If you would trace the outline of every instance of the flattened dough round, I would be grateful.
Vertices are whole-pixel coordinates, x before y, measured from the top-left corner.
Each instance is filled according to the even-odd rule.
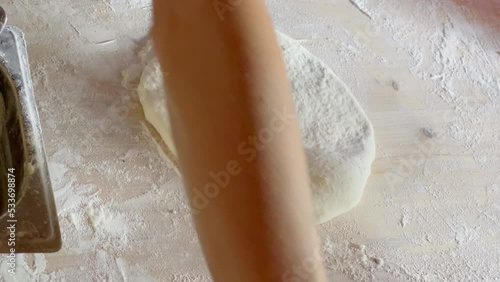
[[[289,79],[293,89],[293,94],[297,109],[303,142],[307,156],[311,180],[311,186],[317,223],[323,223],[351,209],[360,201],[371,170],[371,164],[375,156],[375,145],[373,128],[361,107],[345,84],[323,63],[309,52],[296,41],[278,32],[278,38],[287,67]],[[172,152],[176,153],[174,143],[171,137],[166,95],[159,63],[148,46],[141,55],[145,66],[138,89],[139,96],[147,119],[156,129]]]

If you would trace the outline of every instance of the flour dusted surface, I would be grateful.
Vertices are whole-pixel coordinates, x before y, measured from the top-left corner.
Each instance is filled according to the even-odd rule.
[[[354,1],[372,20],[347,0],[318,1],[268,0],[268,4],[276,27],[295,39],[328,65],[349,87],[368,115],[375,129],[377,154],[362,202],[354,209],[319,227],[329,281],[496,281],[500,276],[500,269],[494,267],[500,260],[500,226],[499,131],[498,70],[499,50],[497,17],[496,1],[427,1],[425,6],[416,1],[376,0]],[[137,53],[144,45],[150,23],[150,1],[139,0],[67,1],[6,1],[1,4],[9,13],[11,23],[22,28],[27,37],[31,68],[64,241],[62,250],[54,254],[18,255],[17,277],[8,276],[6,260],[0,260],[0,281],[164,281],[189,282],[210,281],[182,193],[181,184],[151,140],[137,95],[122,89],[120,72],[132,64],[138,64]],[[391,185],[386,179],[392,173],[399,176]],[[95,228],[89,218],[101,219]],[[131,81],[131,88],[137,87],[138,81]],[[107,213],[108,217],[99,217],[100,211]],[[108,230],[100,227],[110,222]],[[116,227],[124,220],[123,228]]]

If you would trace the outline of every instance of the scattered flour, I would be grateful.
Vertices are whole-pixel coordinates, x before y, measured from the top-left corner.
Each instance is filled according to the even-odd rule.
[[[320,227],[325,264],[331,281],[494,281],[500,277],[500,269],[493,267],[500,262],[500,193],[498,172],[500,135],[498,131],[500,102],[498,22],[491,21],[500,17],[497,1],[450,1],[428,0],[424,6],[418,1],[375,0],[355,1],[306,1],[268,0],[268,4],[278,29],[295,38],[328,64],[353,91],[377,129],[391,134],[377,136],[379,154],[363,201],[358,208]],[[63,250],[54,254],[19,254],[17,276],[9,276],[5,257],[0,258],[0,281],[155,281],[200,282],[210,281],[184,199],[180,181],[145,130],[137,95],[122,89],[120,71],[132,65],[149,29],[150,1],[138,0],[69,1],[55,5],[52,1],[33,0],[29,5],[22,1],[7,1],[1,5],[9,12],[11,23],[21,27],[27,36],[31,66],[63,237]],[[405,167],[401,182],[391,189],[383,174],[399,165],[392,160],[399,159],[406,145],[425,161],[415,161]],[[409,136],[428,145],[420,149],[405,140]],[[431,137],[421,133],[420,128],[430,128]],[[371,89],[386,89],[382,96]],[[137,82],[130,81],[129,89],[133,89]],[[481,7],[480,2],[497,6]]]

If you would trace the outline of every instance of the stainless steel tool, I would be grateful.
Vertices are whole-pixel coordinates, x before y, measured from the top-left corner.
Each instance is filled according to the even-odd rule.
[[[16,253],[26,252],[30,253],[51,252],[59,250],[61,246],[61,238],[54,198],[49,175],[37,109],[32,84],[24,36],[18,28],[2,25],[3,31],[0,36],[0,127],[0,252],[11,253],[13,247]],[[8,228],[13,224],[15,228],[15,232]],[[13,237],[16,245],[11,244]],[[4,11],[0,9],[2,16]]]

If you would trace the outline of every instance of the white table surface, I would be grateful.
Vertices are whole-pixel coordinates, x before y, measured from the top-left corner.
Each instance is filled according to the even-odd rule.
[[[500,1],[401,1],[357,1],[364,14],[347,0],[271,0],[268,4],[277,29],[301,41],[303,45],[329,65],[352,90],[373,123],[376,132],[377,154],[363,200],[357,208],[319,227],[330,281],[498,281],[500,277],[500,90]],[[26,34],[34,84],[64,240],[63,250],[55,254],[19,255],[18,276],[12,277],[6,273],[5,259],[1,265],[3,281],[210,281],[183,198],[181,182],[149,136],[142,112],[131,92],[121,86],[121,71],[137,61],[137,53],[144,44],[149,25],[150,3],[145,0],[84,0],[78,1],[4,0],[1,4],[8,12],[11,24],[20,27]]]

